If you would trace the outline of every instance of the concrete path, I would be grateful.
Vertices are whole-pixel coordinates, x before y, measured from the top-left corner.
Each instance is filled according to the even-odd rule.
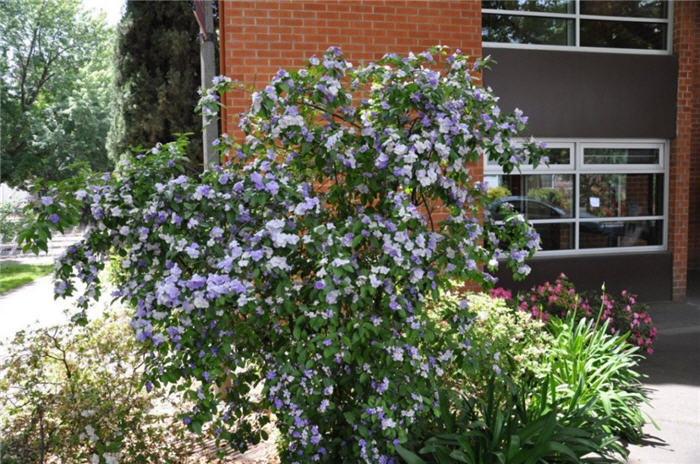
[[[651,425],[646,425],[645,430],[648,434],[658,438],[661,443],[655,446],[632,447],[628,464],[696,464],[700,462],[700,271],[695,271],[690,273],[688,299],[683,303],[675,303],[665,302],[652,304],[650,311],[659,332],[655,348],[655,353],[642,363],[641,370],[649,376],[644,383],[651,391],[652,408],[646,408],[659,427],[659,431]]]

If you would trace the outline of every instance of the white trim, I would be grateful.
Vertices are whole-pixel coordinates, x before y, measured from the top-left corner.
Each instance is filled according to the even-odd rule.
[[[671,49],[661,50],[627,48],[616,48],[594,47],[554,45],[528,44],[493,42],[482,42],[482,48],[498,48],[521,49],[557,51],[578,52],[591,52],[646,55],[668,55],[672,53]]]
[[[607,256],[621,254],[633,254],[654,251],[666,251],[666,246],[649,245],[651,246],[625,247],[586,248],[578,249],[546,250],[540,250],[535,253],[534,258],[545,257],[563,256],[584,255],[596,255]],[[578,242],[578,235],[576,232],[576,241]]]
[[[636,22],[659,23],[668,23],[670,18],[639,17],[623,16],[601,15],[588,15],[579,13],[579,2],[576,2],[576,13],[564,13],[546,12],[502,9],[482,9],[482,14],[489,14],[505,16],[512,16],[535,17],[558,19],[566,19],[570,20],[579,18],[586,20],[597,20],[619,22]]]
[[[505,16],[521,16],[538,17],[560,19],[576,19],[576,13],[563,13],[531,11],[500,9],[481,9],[482,14],[495,14]],[[578,5],[577,1],[576,5]]]

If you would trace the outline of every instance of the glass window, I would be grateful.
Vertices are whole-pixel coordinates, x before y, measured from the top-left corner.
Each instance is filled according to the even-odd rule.
[[[545,155],[548,159],[548,164],[551,166],[563,165],[567,165],[571,164],[571,149],[567,147],[548,147],[544,149]],[[488,165],[493,166],[497,166],[497,161],[489,159],[487,161]]]
[[[585,15],[612,16],[654,18],[668,18],[668,2],[663,0],[650,0],[628,1],[617,0],[613,1],[593,0],[580,0],[580,14]]]
[[[584,164],[659,164],[660,160],[659,153],[659,149],[655,148],[596,148],[586,147],[584,150],[583,160]]]
[[[575,223],[535,223],[533,226],[540,236],[540,246],[543,251],[564,250],[572,250],[575,246]]]
[[[490,14],[484,14],[482,18],[482,40],[490,42],[501,42],[525,44],[570,45],[575,44],[575,37],[574,20],[568,19]]]
[[[482,9],[499,9],[513,11],[548,12],[549,13],[575,13],[575,0],[491,0],[489,1],[482,1]]]
[[[633,22],[598,20],[586,20],[582,19],[580,23],[580,46],[634,49],[662,50],[666,49],[667,33],[667,25],[663,23]]]
[[[580,214],[582,218],[602,217],[654,216],[663,214],[663,174],[648,174],[581,174],[579,198]]]
[[[492,177],[491,182],[487,182],[490,203],[489,210],[497,218],[502,218],[501,209],[504,204],[508,204],[517,211],[524,214],[528,219],[553,219],[572,218],[574,211],[573,207],[574,181],[574,176],[570,174],[547,174],[543,175],[504,175]]]
[[[544,166],[521,166],[520,173],[505,175],[498,165],[486,162],[484,181],[487,185],[489,201],[488,211],[497,221],[504,218],[504,208],[515,210],[529,219],[540,235],[542,252],[560,252],[595,249],[599,252],[627,249],[664,249],[663,234],[666,218],[664,198],[666,177],[663,166],[666,143],[616,140],[604,141],[569,141],[559,140],[552,142],[548,155],[555,161]]]
[[[646,220],[644,221],[612,221],[590,222],[581,222],[579,227],[580,233],[579,248],[583,249],[598,248],[612,248],[662,245],[662,239],[663,233],[662,224],[662,220]]]
[[[534,46],[604,48],[658,52],[670,52],[669,34],[670,20],[669,2],[660,0],[615,1],[589,0],[527,0],[493,1],[482,0],[482,38],[484,42]]]

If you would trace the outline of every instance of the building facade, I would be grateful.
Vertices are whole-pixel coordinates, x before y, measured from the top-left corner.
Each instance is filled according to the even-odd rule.
[[[365,1],[332,0],[326,1],[219,1],[221,73],[256,87],[264,86],[279,68],[299,68],[310,55],[323,53],[329,46],[340,46],[352,63],[370,62],[388,52],[405,53],[443,44],[474,56],[491,56],[495,62],[483,76],[485,85],[493,87],[504,110],[522,109],[529,117],[528,133],[547,143],[550,165],[533,169],[524,165],[521,172],[506,176],[486,159],[477,171],[490,188],[497,189],[501,198],[526,214],[541,234],[543,248],[530,263],[534,272],[525,282],[513,283],[505,271],[500,277],[505,286],[529,286],[565,272],[580,288],[595,289],[604,281],[610,290],[629,288],[647,300],[680,299],[685,297],[688,268],[700,267],[700,3],[693,1],[596,1],[574,0],[455,1]],[[234,134],[238,116],[250,103],[248,94],[230,94],[223,117],[226,131]]]

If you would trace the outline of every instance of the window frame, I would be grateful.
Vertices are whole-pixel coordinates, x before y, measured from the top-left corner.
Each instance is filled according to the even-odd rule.
[[[532,224],[574,224],[574,245],[572,249],[554,250],[537,250],[535,257],[543,257],[585,255],[640,253],[654,251],[664,251],[668,249],[669,205],[669,167],[668,156],[670,145],[668,140],[658,139],[601,139],[579,138],[541,138],[548,148],[571,147],[571,165],[539,166],[535,168],[530,165],[523,165],[509,175],[566,174],[574,175],[573,203],[574,213],[571,218],[551,219],[538,219],[528,220]],[[598,218],[581,218],[580,195],[580,176],[588,174],[662,174],[664,184],[662,190],[664,197],[662,202],[663,214],[659,215],[602,217]],[[580,248],[580,223],[585,223],[649,221],[662,220],[662,239],[660,245],[629,246],[593,248]],[[657,148],[659,152],[659,163],[639,165],[631,164],[583,165],[583,150],[588,147],[605,148]],[[484,156],[484,176],[501,176],[506,175],[500,165],[490,165]]]
[[[580,0],[573,0],[575,4],[575,13],[555,13],[498,9],[481,9],[482,19],[484,14],[495,14],[505,16],[525,16],[574,20],[575,38],[575,45],[567,45],[527,44],[482,41],[482,48],[509,48],[539,50],[573,51],[590,52],[659,55],[668,55],[673,53],[673,26],[674,0],[668,0],[668,18],[655,18],[619,16],[586,15],[580,13]],[[593,47],[580,45],[580,32],[581,20],[621,22],[665,23],[667,27],[666,34],[666,47],[662,50],[655,50],[632,48]]]

